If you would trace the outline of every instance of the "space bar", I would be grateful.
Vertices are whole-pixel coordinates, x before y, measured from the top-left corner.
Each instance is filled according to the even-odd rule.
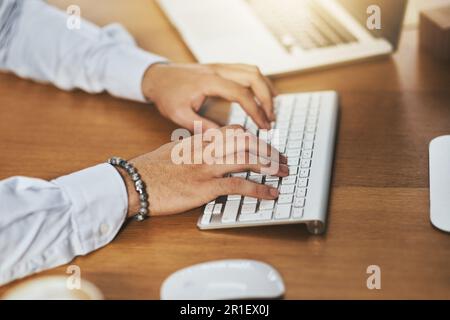
[[[224,210],[222,217],[222,223],[231,223],[236,221],[237,216],[240,204],[240,201],[227,201]]]

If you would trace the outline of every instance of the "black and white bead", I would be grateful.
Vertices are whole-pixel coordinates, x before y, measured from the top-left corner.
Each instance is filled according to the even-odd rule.
[[[136,192],[139,194],[140,205],[140,209],[134,216],[135,220],[142,221],[148,217],[149,213],[149,204],[148,195],[145,184],[141,177],[133,165],[127,161],[118,157],[111,157],[107,162],[112,165],[123,168],[127,172],[134,184]]]

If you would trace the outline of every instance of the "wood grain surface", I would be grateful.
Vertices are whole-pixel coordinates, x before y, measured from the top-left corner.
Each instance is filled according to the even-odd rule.
[[[286,282],[286,299],[340,298],[409,299],[427,298],[450,299],[450,235],[433,228],[429,220],[428,144],[433,137],[450,133],[450,68],[417,49],[417,30],[404,31],[399,51],[393,57],[320,71],[281,77],[274,80],[280,92],[291,92],[332,89],[338,91],[342,98],[330,200],[327,232],[321,236],[308,235],[305,226],[286,226],[207,231],[199,231],[195,225],[201,209],[174,216],[150,219],[143,223],[129,222],[110,245],[86,256],[76,258],[72,263],[81,267],[82,276],[96,284],[109,299],[158,299],[161,284],[172,272],[192,264],[216,259],[245,258],[265,261],[278,269]],[[0,179],[20,175],[49,179],[100,163],[112,155],[130,157],[152,150],[170,140],[170,135],[176,126],[158,114],[154,107],[113,98],[106,94],[90,95],[80,91],[64,92],[49,85],[35,83],[7,74],[0,74]],[[80,5],[83,16],[101,25],[116,21],[122,23],[136,38],[141,47],[179,62],[195,61],[177,33],[154,2],[141,0],[128,1],[110,0],[93,1],[51,0],[63,9],[74,2]],[[381,266],[382,290],[368,290],[366,286],[366,268],[370,265]],[[66,265],[39,275],[65,275]],[[1,293],[24,280],[20,280],[0,288]],[[212,105],[212,110],[222,108],[224,103]]]

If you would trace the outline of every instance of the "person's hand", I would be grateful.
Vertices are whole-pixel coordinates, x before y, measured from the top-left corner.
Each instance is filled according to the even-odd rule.
[[[195,144],[195,136],[190,137],[183,140],[166,144],[154,151],[130,160],[137,169],[147,187],[149,198],[151,216],[164,215],[179,213],[198,207],[222,195],[237,194],[263,199],[277,199],[279,190],[262,184],[258,184],[238,177],[227,177],[227,173],[250,171],[279,176],[283,177],[289,175],[286,157],[282,155],[275,149],[253,135],[243,130],[240,126],[233,125],[219,129],[212,129],[225,135],[227,129],[235,131],[237,139],[245,139],[246,143],[228,143],[233,136],[226,136],[223,143],[214,143],[218,140],[212,139]],[[119,169],[127,187],[129,203],[128,216],[132,215],[139,210],[139,199],[131,180],[123,170]],[[189,150],[190,159],[202,159],[201,164],[175,164],[179,160],[175,159],[180,150]],[[205,163],[207,154],[212,154],[215,165]],[[207,150],[211,151],[214,146],[214,152],[208,153]],[[237,161],[239,156],[242,161]]]
[[[155,104],[161,114],[179,125],[192,131],[194,127],[194,121],[202,121],[202,126],[204,131],[210,128],[218,128],[217,124],[198,115],[197,113],[207,97],[220,97],[230,101],[239,103],[261,129],[270,129],[270,122],[275,120],[273,109],[273,98],[276,94],[274,88],[269,79],[263,76],[257,67],[243,64],[211,64],[207,65],[193,64],[154,64],[147,69],[142,81],[142,90],[145,97]]]

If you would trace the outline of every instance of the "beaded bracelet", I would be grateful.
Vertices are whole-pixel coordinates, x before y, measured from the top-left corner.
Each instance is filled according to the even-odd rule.
[[[125,160],[118,157],[112,157],[106,161],[111,165],[123,168],[128,174],[134,183],[135,189],[139,196],[140,204],[140,208],[138,212],[134,215],[134,219],[138,221],[142,221],[148,217],[149,211],[149,204],[148,195],[145,184],[136,169],[132,164]]]

